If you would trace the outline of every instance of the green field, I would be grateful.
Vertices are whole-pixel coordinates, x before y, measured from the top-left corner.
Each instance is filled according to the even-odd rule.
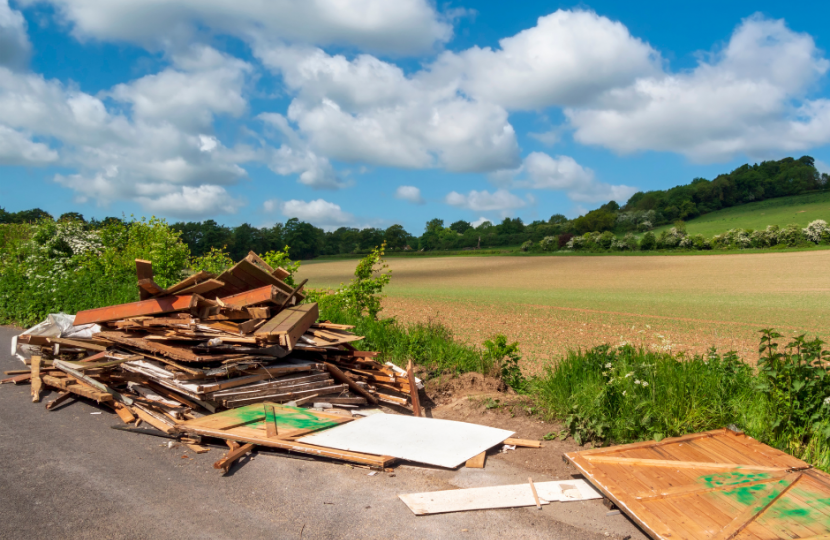
[[[777,225],[781,227],[794,223],[804,227],[809,223],[817,219],[823,219],[830,222],[830,193],[821,193],[771,199],[729,208],[703,215],[686,223],[688,234],[701,234],[708,238],[731,229],[737,228],[758,230],[764,229],[769,225]],[[673,226],[666,225],[654,229],[656,234]]]

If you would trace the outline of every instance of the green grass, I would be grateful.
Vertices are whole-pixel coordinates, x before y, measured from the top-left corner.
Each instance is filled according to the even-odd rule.
[[[733,207],[710,213],[688,221],[686,225],[688,234],[701,234],[708,238],[734,228],[751,229],[755,230],[764,229],[769,225],[777,225],[783,227],[794,222],[803,227],[817,219],[830,220],[830,193],[819,193],[777,198]],[[671,224],[655,228],[655,235],[671,227]]]

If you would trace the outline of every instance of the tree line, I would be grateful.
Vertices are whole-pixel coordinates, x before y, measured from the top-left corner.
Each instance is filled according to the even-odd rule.
[[[592,232],[622,234],[634,231],[648,231],[659,225],[689,219],[721,209],[757,201],[830,189],[829,175],[817,172],[813,157],[804,156],[742,166],[713,180],[696,178],[689,184],[669,189],[635,193],[622,208],[615,200],[572,220],[559,213],[527,224],[520,218],[504,218],[500,223],[484,222],[476,226],[462,219],[446,225],[444,220],[437,218],[428,221],[421,236],[415,236],[397,224],[385,228],[340,228],[329,232],[295,218],[267,227],[257,228],[247,223],[234,227],[224,226],[212,220],[173,223],[172,228],[178,231],[194,256],[203,256],[213,248],[226,249],[233,259],[238,260],[252,250],[258,253],[281,250],[289,245],[291,258],[308,259],[323,255],[366,253],[386,241],[388,251],[470,249],[520,245],[528,242],[537,243],[554,236],[561,248],[574,237]],[[13,213],[0,208],[0,223],[23,223],[55,218],[39,208]],[[98,228],[112,220],[127,221],[114,217],[86,222],[81,214],[70,212],[61,215],[58,220],[70,219],[84,222],[91,228]]]

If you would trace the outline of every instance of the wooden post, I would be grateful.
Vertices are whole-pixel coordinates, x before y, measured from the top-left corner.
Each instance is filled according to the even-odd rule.
[[[421,416],[421,411],[418,391],[413,370],[412,360],[410,359],[408,363],[407,371],[407,375],[410,387],[410,394],[413,412],[414,416],[419,417]]]
[[[42,386],[42,382],[40,377],[41,357],[39,356],[33,356],[31,364],[31,393],[33,402],[40,402],[40,394]]]
[[[533,483],[532,478],[528,478],[529,482],[536,505],[538,510],[542,510],[542,508],[536,489],[534,484]]]

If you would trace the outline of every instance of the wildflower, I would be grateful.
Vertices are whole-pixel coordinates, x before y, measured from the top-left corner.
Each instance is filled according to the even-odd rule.
[[[622,394],[624,396],[626,396],[627,391],[623,391]]]
[[[606,363],[605,368],[609,369],[613,366],[612,365],[609,361],[609,363]]]
[[[644,381],[642,381],[642,386],[644,387],[648,387],[648,382]]]
[[[634,385],[638,385],[642,382],[640,380],[636,379],[635,379],[634,383],[636,384]]]
[[[824,405],[830,405],[830,395],[823,400]]]
[[[625,378],[628,378],[634,375],[634,372],[630,372],[625,375]]]

